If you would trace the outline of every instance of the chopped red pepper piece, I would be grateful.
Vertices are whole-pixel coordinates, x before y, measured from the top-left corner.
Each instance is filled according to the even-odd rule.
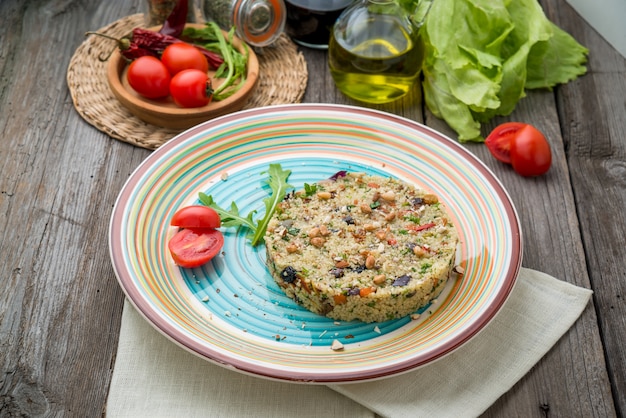
[[[417,232],[431,228],[435,226],[437,224],[433,223],[428,223],[426,224],[414,226],[412,225],[406,227],[412,231]]]

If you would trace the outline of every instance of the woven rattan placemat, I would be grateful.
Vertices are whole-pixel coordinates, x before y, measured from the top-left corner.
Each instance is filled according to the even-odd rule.
[[[98,36],[89,36],[77,49],[70,62],[67,73],[67,81],[75,108],[86,121],[98,129],[116,139],[149,149],[155,149],[182,131],[163,128],[145,123],[133,115],[117,101],[109,87],[106,76],[106,63],[99,60],[99,56],[106,56],[115,46],[113,41]],[[258,54],[260,73],[255,90],[243,109],[272,105],[295,103],[300,102],[305,91],[308,78],[306,63],[303,56],[295,45],[284,33],[272,47],[266,47]],[[128,34],[135,28],[143,25],[144,19],[142,13],[123,18],[97,31],[119,38]]]

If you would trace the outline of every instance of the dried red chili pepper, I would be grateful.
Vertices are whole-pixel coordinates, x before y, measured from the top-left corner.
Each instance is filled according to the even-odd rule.
[[[130,37],[124,37],[120,39],[115,38],[108,35],[95,32],[87,32],[87,35],[93,34],[105,37],[117,41],[121,54],[128,60],[133,60],[142,56],[149,55],[159,57],[164,49],[172,43],[183,42],[179,37],[182,33],[186,23],[188,4],[188,0],[177,0],[177,3],[159,31],[155,32],[150,30],[139,28],[134,28]],[[210,68],[217,69],[223,63],[223,59],[220,55],[201,46],[191,44],[195,47],[204,55],[208,62]],[[108,55],[105,59],[100,57],[101,61],[108,59]]]
[[[170,44],[184,42],[176,37],[140,28],[134,28],[130,37],[124,37],[120,39],[112,37],[108,35],[96,32],[87,32],[86,35],[96,35],[111,39],[116,41],[121,54],[128,60],[133,60],[142,56],[149,55],[159,57],[164,49]],[[223,63],[223,58],[218,54],[214,52],[197,45],[191,44],[195,47],[205,56],[211,68],[216,69]],[[108,56],[104,58],[100,57],[101,60],[107,60]]]
[[[183,42],[183,41],[176,37],[140,28],[134,28],[132,36],[132,43],[136,44],[139,48],[155,51],[159,55],[169,45],[174,43]],[[223,58],[218,54],[212,51],[210,51],[198,45],[191,44],[195,47],[204,55],[208,62],[210,67],[216,69],[223,63]],[[123,55],[130,59],[132,58],[123,53]]]

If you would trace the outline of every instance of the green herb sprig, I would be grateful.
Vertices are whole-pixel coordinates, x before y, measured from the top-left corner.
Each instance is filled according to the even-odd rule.
[[[205,27],[201,29],[191,28],[186,28],[183,33],[184,37],[195,43],[200,44],[207,49],[218,53],[223,57],[224,61],[222,65],[215,71],[214,78],[219,78],[224,80],[213,92],[213,97],[215,101],[223,100],[235,93],[245,84],[247,72],[248,54],[248,46],[243,42],[244,52],[243,54],[236,49],[233,44],[235,28],[231,28],[225,37],[218,25],[214,22],[208,22]]]
[[[283,200],[289,189],[294,188],[287,182],[292,170],[283,170],[280,164],[270,164],[268,171],[261,173],[263,174],[267,173],[269,177],[265,182],[270,188],[272,192],[267,198],[263,199],[265,206],[265,213],[262,219],[255,220],[254,217],[256,210],[249,212],[246,216],[241,215],[238,207],[234,201],[230,204],[230,209],[224,209],[217,204],[211,195],[200,192],[199,199],[201,203],[214,209],[220,216],[223,227],[238,227],[242,226],[250,229],[248,236],[252,246],[256,246],[263,241],[269,222],[276,210],[279,203]]]

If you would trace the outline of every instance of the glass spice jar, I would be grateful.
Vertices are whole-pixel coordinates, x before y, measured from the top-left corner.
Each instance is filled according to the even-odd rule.
[[[283,0],[200,0],[201,4],[200,8],[205,21],[213,21],[224,30],[228,30],[234,26],[238,37],[250,45],[258,47],[268,46],[278,39],[284,29],[286,18],[285,4]]]
[[[193,23],[202,22],[202,13],[199,6],[199,0],[146,0],[144,3],[144,18],[146,27],[160,26],[164,23],[178,2],[179,1],[184,1],[188,2],[187,22]]]

